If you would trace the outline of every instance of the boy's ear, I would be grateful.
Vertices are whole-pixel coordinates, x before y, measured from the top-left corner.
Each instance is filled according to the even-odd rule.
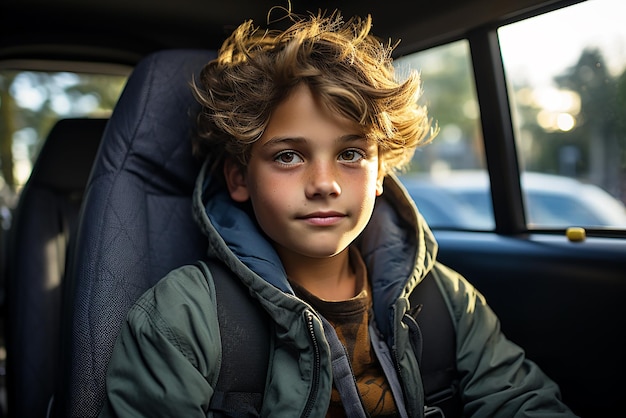
[[[224,162],[224,176],[230,196],[234,201],[242,203],[248,200],[249,196],[244,169],[240,164],[231,158],[226,158]]]
[[[381,196],[383,193],[383,185],[384,177],[379,177],[376,183],[376,196]]]
[[[386,169],[383,161],[382,158],[379,158],[378,165],[378,173],[376,185],[376,196],[379,196],[383,194],[383,185],[384,179],[386,175]]]

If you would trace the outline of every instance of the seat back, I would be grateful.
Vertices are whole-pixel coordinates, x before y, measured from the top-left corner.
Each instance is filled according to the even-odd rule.
[[[110,120],[87,188],[67,284],[63,313],[68,334],[63,336],[62,366],[64,371],[56,398],[55,415],[65,417],[96,417],[104,400],[105,374],[118,331],[129,309],[139,296],[172,269],[184,264],[192,263],[206,255],[207,241],[193,220],[191,198],[200,163],[191,156],[191,143],[198,105],[192,95],[190,85],[192,78],[216,54],[208,51],[186,50],[171,50],[153,54],[144,59],[131,75]]]
[[[69,241],[75,230],[85,187],[107,119],[63,119],[54,126],[44,144],[36,161],[31,174],[20,196],[8,237],[6,280],[7,401],[10,417],[44,417],[54,389],[59,341],[59,326],[61,295],[61,284],[65,275],[66,253]]]

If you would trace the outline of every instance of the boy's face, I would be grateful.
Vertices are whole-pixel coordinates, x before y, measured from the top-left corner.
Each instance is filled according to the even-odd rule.
[[[332,112],[313,96],[308,86],[301,84],[276,108],[263,135],[252,147],[250,161],[244,173],[235,163],[227,164],[225,172],[231,197],[240,203],[250,199],[259,225],[273,242],[281,258],[324,258],[333,256],[346,249],[362,231],[370,219],[376,197],[382,193],[382,179],[379,175],[378,149],[374,142],[366,140],[357,124]]]

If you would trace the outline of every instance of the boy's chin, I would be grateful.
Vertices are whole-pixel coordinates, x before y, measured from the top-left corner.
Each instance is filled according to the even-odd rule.
[[[293,245],[288,247],[284,246],[278,249],[279,254],[286,255],[290,253],[293,255],[298,255],[301,257],[313,259],[327,259],[332,258],[341,254],[348,249],[351,243],[332,246],[324,245],[325,244],[316,245],[303,239],[303,241],[297,245]]]

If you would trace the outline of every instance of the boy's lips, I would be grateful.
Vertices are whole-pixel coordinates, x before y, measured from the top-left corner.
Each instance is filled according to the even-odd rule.
[[[326,226],[333,225],[341,221],[346,215],[342,213],[333,211],[317,211],[319,212],[314,212],[298,217],[298,219],[302,220],[309,224],[317,226]]]

